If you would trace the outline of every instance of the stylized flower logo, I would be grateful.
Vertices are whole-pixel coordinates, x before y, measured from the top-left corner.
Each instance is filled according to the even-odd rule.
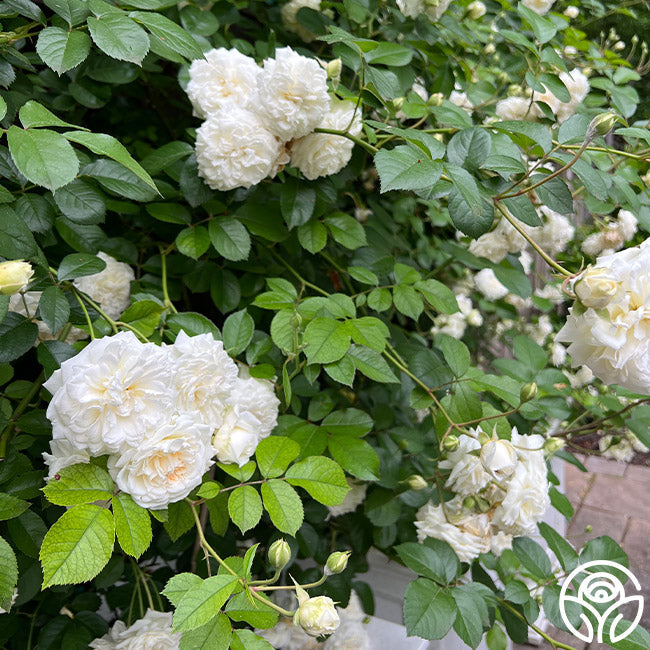
[[[600,643],[604,643],[603,636],[607,632],[612,643],[622,640],[632,633],[638,624],[643,613],[644,599],[641,595],[626,596],[623,584],[615,572],[624,573],[638,591],[642,590],[639,581],[627,568],[615,562],[606,560],[597,560],[580,565],[569,574],[562,587],[559,600],[561,617],[567,628],[574,636],[586,642],[591,642],[595,638]],[[629,603],[637,603],[637,613],[631,625],[619,634],[615,632],[624,615],[616,612],[624,605]],[[569,602],[577,603],[582,609],[580,617],[586,628],[584,633],[575,628],[569,619],[566,607]],[[567,592],[575,579],[577,589],[577,596]],[[593,623],[598,624],[595,631]],[[602,569],[595,572],[595,568]]]

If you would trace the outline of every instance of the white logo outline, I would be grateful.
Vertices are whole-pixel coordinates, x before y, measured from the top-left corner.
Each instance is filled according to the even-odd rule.
[[[641,586],[637,578],[630,570],[618,563],[608,560],[595,560],[577,566],[567,577],[562,586],[559,598],[560,615],[569,632],[581,640],[589,643],[594,640],[594,632],[592,621],[585,615],[584,611],[580,613],[581,622],[587,626],[586,634],[581,633],[570,621],[566,611],[566,602],[574,602],[580,605],[583,610],[587,609],[594,617],[598,624],[596,632],[597,642],[604,643],[603,636],[605,625],[609,616],[624,604],[635,602],[639,604],[636,615],[630,626],[620,635],[615,634],[616,628],[623,617],[620,613],[613,619],[609,627],[609,635],[612,643],[618,642],[631,634],[638,625],[642,616],[644,608],[644,599],[642,595],[625,596],[625,591],[621,582],[614,574],[606,570],[588,574],[587,569],[594,567],[611,567],[622,573],[630,579],[637,591],[641,591]],[[588,577],[581,583],[576,596],[569,595],[567,591],[574,578],[583,573],[587,573]],[[592,602],[604,604],[617,597],[621,596],[601,614],[594,606]]]

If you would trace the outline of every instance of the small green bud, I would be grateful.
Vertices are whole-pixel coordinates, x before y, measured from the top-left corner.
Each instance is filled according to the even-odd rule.
[[[342,69],[342,61],[339,57],[329,62],[326,67],[328,78],[335,80],[339,80]]]
[[[566,443],[563,439],[555,437],[550,437],[545,441],[544,446],[544,450],[548,455],[552,455],[561,450],[565,447]]]
[[[399,111],[402,107],[405,101],[405,97],[397,97],[392,100],[392,103],[395,111]]]
[[[281,570],[288,564],[291,559],[291,550],[289,544],[283,539],[279,539],[272,543],[268,551],[268,559],[270,564],[277,570]]]
[[[343,552],[333,552],[328,558],[324,573],[328,575],[338,574],[342,572],[346,569],[348,563],[348,559],[351,554],[350,550]]]
[[[525,384],[521,389],[520,394],[520,399],[521,403],[525,403],[531,401],[536,397],[538,390],[537,384],[533,382]]]
[[[299,328],[302,324],[302,316],[296,311],[295,311],[290,318],[290,323],[293,328]]]
[[[591,525],[586,525],[584,530],[585,530],[586,533],[591,533],[593,530],[593,526]]]
[[[429,98],[426,103],[430,106],[441,106],[444,98],[442,94],[442,93],[437,92],[439,93],[433,93]]]
[[[607,135],[615,125],[619,118],[614,112],[606,112],[595,117],[591,122],[587,132],[589,133],[593,131],[596,135],[603,136]]]
[[[408,486],[409,484],[410,489],[417,491],[425,489],[428,485],[427,481],[420,475],[414,475],[416,474],[410,476],[407,480]]]
[[[446,451],[450,451],[452,452],[458,449],[460,445],[460,441],[457,435],[451,434],[446,437],[443,443],[443,447]]]
[[[466,496],[462,503],[463,507],[469,510],[474,510],[477,504],[475,498],[471,496]]]

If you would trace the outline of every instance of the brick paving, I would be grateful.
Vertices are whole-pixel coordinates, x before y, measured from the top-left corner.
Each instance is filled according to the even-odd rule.
[[[628,555],[630,568],[641,584],[645,603],[642,625],[650,631],[650,466],[630,465],[597,457],[590,457],[582,460],[589,472],[584,473],[571,465],[565,463],[565,492],[575,509],[575,514],[567,529],[566,537],[577,549],[593,538],[603,535],[608,535],[618,542]],[[557,640],[568,644],[579,650],[601,650],[612,646],[597,643],[587,644],[564,632],[551,628],[546,632]],[[520,650],[532,650],[533,646],[515,646]],[[550,648],[549,644],[543,641],[541,648]]]

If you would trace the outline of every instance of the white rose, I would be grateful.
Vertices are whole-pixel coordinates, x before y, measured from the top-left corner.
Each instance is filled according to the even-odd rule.
[[[508,477],[514,473],[517,463],[517,453],[510,441],[493,438],[493,439],[483,444],[481,448],[480,457],[481,462],[486,471],[500,480]]]
[[[608,269],[611,279],[620,284],[620,292],[603,309],[584,308],[577,304],[572,307],[566,323],[556,337],[558,341],[570,343],[568,350],[574,366],[587,365],[597,377],[608,384],[618,384],[636,392],[650,395],[650,320],[647,306],[650,302],[650,247],[647,240],[640,246],[597,258],[596,267]]]
[[[617,219],[617,228],[625,241],[630,240],[636,233],[638,229],[638,220],[630,211],[624,210],[620,210]]]
[[[621,289],[621,284],[611,276],[608,269],[596,267],[588,267],[579,277],[574,286],[574,290],[577,297],[584,306],[588,308],[601,309],[605,307],[614,299]]]
[[[283,25],[287,30],[298,35],[302,40],[308,43],[314,39],[315,35],[310,31],[301,25],[298,19],[297,15],[300,9],[304,8],[308,8],[316,11],[320,11],[321,0],[291,0],[281,6],[281,17]]]
[[[450,102],[463,109],[468,113],[472,113],[473,109],[473,105],[469,99],[466,93],[454,90],[450,93],[449,100]]]
[[[485,15],[486,11],[486,7],[484,3],[479,0],[475,0],[468,5],[467,8],[468,15],[470,18],[475,20]]]
[[[574,114],[589,92],[590,86],[588,79],[579,69],[575,68],[569,72],[561,72],[558,76],[567,88],[570,94],[570,100],[567,102],[562,102],[550,91],[543,93],[534,93],[533,97],[535,101],[543,101],[549,105],[560,123],[565,121]],[[538,108],[537,115],[542,118],[542,113]]]
[[[355,511],[356,509],[365,499],[367,488],[367,484],[360,484],[353,482],[350,478],[345,478],[350,489],[347,493],[342,503],[336,506],[327,506],[329,513],[329,517],[335,517]]]
[[[330,100],[327,85],[327,73],[316,60],[299,55],[288,46],[276,51],[275,59],[265,59],[263,69],[257,79],[257,90],[252,103],[259,112],[267,129],[283,141],[305,136],[316,128],[328,112]]]
[[[319,177],[335,174],[345,167],[351,158],[354,143],[346,137],[330,134],[312,133],[292,142],[290,150],[291,158],[291,164],[299,169],[307,179],[313,180]],[[330,109],[318,127],[337,130],[346,131],[355,136],[361,132],[362,124],[360,111],[353,102],[334,99],[331,103]]]
[[[108,467],[110,473],[119,489],[129,494],[137,504],[145,508],[164,509],[171,503],[176,502],[184,498],[201,483],[202,477],[212,464],[213,451],[211,446],[212,428],[198,421],[194,415],[180,414],[157,429],[147,430],[143,440],[137,447],[122,450],[109,458]]]
[[[313,637],[332,634],[339,627],[340,619],[333,602],[331,598],[324,596],[317,596],[319,597],[308,598],[301,603],[294,617],[295,624],[300,626],[307,634]]]
[[[132,268],[127,264],[118,261],[101,251],[96,255],[106,263],[106,267],[99,273],[74,279],[73,283],[79,290],[86,294],[94,301],[99,304],[100,308],[112,319],[117,319],[130,304],[130,284],[135,278]]]
[[[460,444],[457,450],[448,453],[447,458],[439,463],[440,469],[452,469],[445,486],[460,495],[465,496],[476,494],[490,482],[491,477],[485,470],[479,457],[470,452],[480,449],[480,443],[471,437],[463,435],[459,440]]]
[[[0,262],[0,295],[9,295],[17,293],[26,288],[34,274],[33,268],[29,262],[25,262],[21,260],[9,261]]]
[[[122,332],[115,335],[93,340],[77,355],[63,362],[60,369],[56,370],[43,386],[53,395],[47,410],[47,416],[52,423],[54,439],[65,438],[79,450],[87,450],[94,456],[120,451],[127,445],[136,446],[142,442],[145,432],[155,429],[166,421],[176,405],[177,392],[172,385],[172,372],[166,352],[154,344],[141,344],[132,332]]]
[[[497,116],[502,120],[522,120],[531,119],[534,113],[532,110],[531,101],[529,98],[513,96],[501,100],[497,103],[495,111]]]
[[[256,88],[256,79],[260,69],[255,60],[234,49],[217,48],[204,53],[205,59],[195,59],[188,70],[190,78],[186,91],[192,103],[195,115],[201,118],[205,118],[209,115],[222,109],[246,108]]]
[[[267,177],[274,177],[280,167],[289,161],[289,157],[281,142],[267,129],[259,116],[248,110],[234,107],[211,113],[197,130],[195,148],[199,174],[212,189],[225,191],[240,187],[247,188],[257,184]]]
[[[633,446],[630,440],[626,438],[621,438],[617,443],[613,444],[613,435],[606,435],[599,439],[598,443],[599,449],[603,457],[610,458],[618,462],[627,463],[631,462],[634,457],[635,451]]]
[[[513,536],[507,533],[501,532],[503,531],[499,531],[491,536],[491,540],[490,551],[498,557],[502,554],[504,550],[512,548]]]
[[[174,384],[178,392],[178,410],[196,413],[200,420],[216,429],[222,425],[227,401],[238,377],[238,369],[235,363],[226,352],[221,341],[216,341],[211,334],[203,334],[191,337],[181,330],[173,344],[163,347],[169,354],[174,370]]]
[[[402,13],[407,17],[414,18],[423,13],[425,9],[425,4],[424,0],[397,0],[398,7]]]
[[[493,269],[485,268],[478,272],[474,277],[474,281],[477,289],[483,296],[492,301],[504,298],[509,292],[507,288],[499,281],[495,274]]]
[[[48,466],[48,474],[47,479],[48,481],[55,477],[63,468],[80,463],[89,463],[90,459],[90,454],[86,451],[79,449],[65,439],[54,439],[50,441],[51,453],[43,452],[42,456],[46,466]]]
[[[577,6],[573,5],[568,7],[567,7],[563,13],[567,18],[573,19],[577,18],[579,14],[579,9]]]
[[[117,621],[106,635],[91,642],[89,647],[95,650],[179,650],[182,633],[178,632],[172,632],[172,612],[161,612],[149,609],[143,618],[135,622],[132,626],[128,627],[121,621]]]
[[[545,15],[551,8],[555,1],[556,0],[521,0],[522,5],[526,7],[539,15]]]

